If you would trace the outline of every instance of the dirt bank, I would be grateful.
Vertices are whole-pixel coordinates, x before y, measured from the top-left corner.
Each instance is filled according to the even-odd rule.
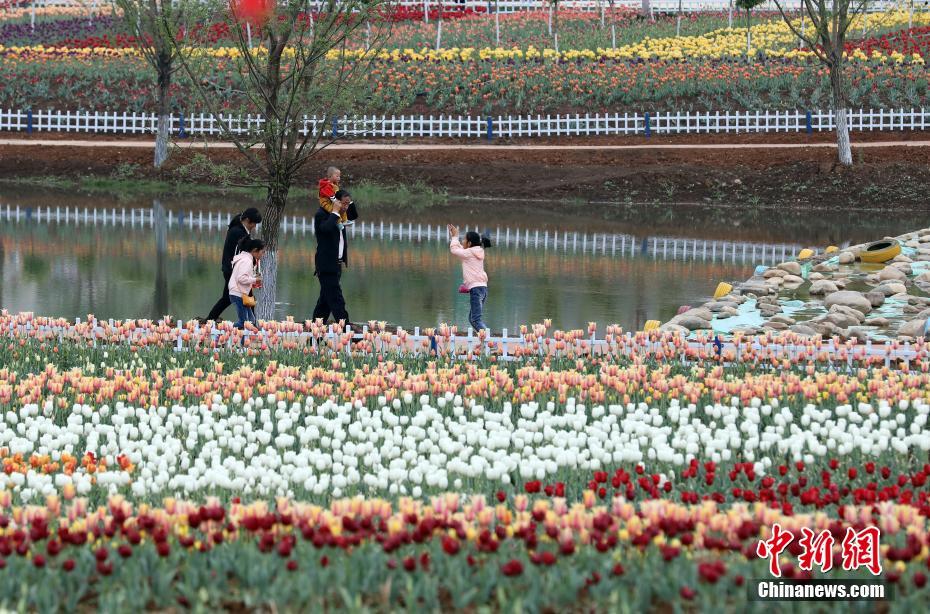
[[[861,148],[854,151],[855,166],[849,170],[834,167],[835,151],[827,148],[804,148],[804,144],[830,141],[829,135],[711,135],[685,138],[661,137],[650,139],[560,139],[556,144],[769,143],[797,143],[799,148],[720,150],[496,150],[390,151],[325,150],[304,169],[299,181],[312,185],[326,165],[339,165],[350,183],[365,179],[384,184],[421,182],[456,196],[518,198],[626,203],[680,203],[741,205],[809,210],[815,208],[838,208],[848,210],[927,209],[926,186],[930,181],[930,147]],[[179,170],[192,160],[194,151],[176,149],[161,175],[150,168],[151,152],[146,149],[113,147],[92,148],[0,146],[0,177],[54,175],[112,175],[119,166],[138,177],[181,178]],[[200,149],[216,162],[236,166],[242,161],[234,150]],[[877,135],[854,135],[854,141],[925,139],[921,132]]]

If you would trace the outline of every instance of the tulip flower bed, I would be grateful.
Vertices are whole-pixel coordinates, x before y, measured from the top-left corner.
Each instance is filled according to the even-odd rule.
[[[371,101],[367,113],[402,113],[427,109],[435,113],[502,114],[532,108],[536,113],[682,111],[818,109],[829,105],[829,78],[805,50],[799,50],[787,25],[775,20],[754,25],[753,40],[766,58],[745,59],[745,32],[711,25],[721,16],[697,18],[709,20],[697,35],[677,37],[649,36],[652,26],[630,21],[615,50],[592,37],[602,36],[593,14],[567,15],[561,53],[547,47],[544,39],[525,34],[531,26],[545,29],[540,14],[510,16],[511,47],[477,47],[487,41],[476,33],[484,17],[464,17],[454,22],[462,31],[464,47],[451,46],[435,51],[417,45],[419,23],[396,26],[411,30],[377,57],[367,75]],[[132,37],[118,31],[106,32],[114,23],[101,18],[92,25],[87,20],[43,24],[34,35],[26,24],[5,24],[2,39],[9,42],[0,51],[0,106],[7,108],[142,112],[154,110],[154,77],[135,49]],[[866,47],[849,50],[849,104],[879,108],[920,107],[926,99],[929,80],[922,54]],[[229,30],[220,23],[195,34],[204,47],[198,52],[216,64],[216,72],[228,76],[214,83],[225,112],[256,113],[242,98],[241,76],[235,67],[236,50],[223,45]],[[179,71],[172,86],[173,108],[176,113],[190,113],[191,87],[183,71]],[[899,11],[870,16],[871,21],[894,29],[907,21],[907,13]],[[914,22],[927,24],[930,14],[917,14]]]
[[[344,335],[311,347],[290,334],[323,329],[291,322],[263,323],[265,336],[243,348],[239,334],[225,326],[215,338],[208,329],[142,321],[82,324],[5,313],[0,319],[0,557],[0,607],[22,604],[34,609],[211,607],[344,608],[558,608],[746,607],[746,581],[767,576],[770,563],[757,554],[775,524],[801,538],[803,528],[832,535],[834,570],[805,568],[800,540],[790,544],[780,558],[783,578],[873,578],[869,570],[842,571],[847,531],[881,529],[881,578],[897,587],[896,605],[907,607],[927,600],[930,365],[924,345],[906,370],[868,364],[851,341],[828,359],[815,341],[789,355],[769,346],[774,338],[725,356],[689,350],[674,336],[607,334],[610,351],[592,353],[584,340],[596,330],[548,333],[545,324],[523,329],[529,350],[505,362],[497,349],[465,359],[445,352],[454,329],[439,328],[439,352],[413,354],[402,333],[389,337],[378,327],[350,345]],[[624,343],[642,351],[623,353]]]
[[[468,62],[469,70],[463,70],[461,64],[418,62],[376,62],[369,74],[369,91],[374,96],[369,113],[405,113],[419,104],[436,113],[507,114],[526,108],[542,113],[587,112],[602,110],[622,112],[748,109],[815,109],[829,106],[829,78],[822,68],[785,59],[752,65],[742,61],[642,62],[620,60],[556,62],[545,60],[488,60]],[[23,52],[0,59],[0,107],[27,110],[45,109],[142,112],[155,110],[154,79],[140,58],[90,58],[69,50],[38,56]],[[920,64],[852,63],[848,69],[850,105],[878,108],[920,107],[928,97],[928,68]],[[191,113],[190,89],[180,72],[171,88],[174,113]],[[229,88],[220,92],[224,110],[253,112],[238,93],[237,78],[231,78]]]
[[[756,554],[759,542],[769,538],[773,523],[800,536],[802,529],[827,533],[837,544],[872,525],[882,530],[883,580],[897,586],[896,607],[914,607],[926,601],[927,521],[912,505],[887,503],[788,513],[762,503],[722,506],[710,500],[692,506],[658,499],[633,504],[618,497],[601,503],[588,493],[577,499],[501,495],[490,503],[487,497],[443,494],[427,502],[402,498],[395,503],[375,498],[338,499],[323,507],[279,498],[274,504],[207,501],[199,504],[169,499],[157,506],[135,505],[120,496],[94,507],[79,498],[67,504],[52,496],[44,505],[0,508],[0,568],[0,598],[43,611],[93,606],[106,610],[181,607],[367,608],[386,611],[401,607],[466,609],[481,606],[532,611],[571,607],[644,611],[655,607],[746,608],[746,579],[766,577],[769,564]],[[842,572],[843,553],[835,551],[835,569],[823,574],[783,559],[780,570],[783,578],[873,578],[866,570]],[[809,469],[798,466],[780,484],[805,482]],[[785,551],[797,558],[802,552],[796,539]],[[622,469],[609,479],[631,479]]]

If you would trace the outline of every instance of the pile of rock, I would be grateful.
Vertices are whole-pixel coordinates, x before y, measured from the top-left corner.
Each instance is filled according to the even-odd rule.
[[[750,334],[787,330],[801,335],[866,339],[870,330],[879,330],[885,335],[909,338],[924,336],[930,314],[930,297],[922,295],[930,292],[930,268],[913,266],[918,262],[930,262],[930,228],[885,240],[895,240],[908,248],[911,255],[900,254],[891,260],[870,270],[858,263],[866,244],[854,246],[834,254],[824,254],[801,261],[789,261],[761,271],[748,280],[736,286],[730,294],[679,314],[659,329],[666,331],[686,332],[712,329],[715,322],[737,315],[739,305],[753,299],[763,324],[732,330]],[[805,290],[808,298],[804,311],[809,313],[804,320],[799,312],[796,319],[784,313],[784,301],[794,299]],[[872,313],[890,300],[896,301],[891,319]]]

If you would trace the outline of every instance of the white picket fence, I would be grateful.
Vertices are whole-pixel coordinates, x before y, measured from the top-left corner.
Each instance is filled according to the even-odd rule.
[[[546,0],[498,0],[497,2],[485,0],[443,0],[444,11],[467,8],[493,12],[509,13],[523,11],[549,11],[550,3]],[[652,13],[687,13],[728,11],[732,6],[733,12],[739,12],[732,0],[651,0]],[[25,0],[21,6],[84,8],[91,11],[108,10],[113,3],[106,0]],[[573,10],[592,11],[609,10],[610,6],[607,0],[560,0],[559,5],[561,10]],[[440,3],[436,0],[394,0],[391,4],[428,11],[438,9]],[[873,12],[883,11],[892,8],[907,8],[910,4],[905,0],[877,0],[868,4],[867,10]],[[641,0],[616,0],[613,5],[617,8],[640,10],[642,6]],[[782,0],[782,6],[791,11],[799,11],[803,0]],[[753,9],[757,11],[777,11],[776,3],[770,0]],[[326,3],[312,0],[309,5],[317,10]],[[916,0],[913,4],[919,7],[925,4],[922,0]]]
[[[727,263],[774,264],[794,257],[802,246],[796,244],[729,241],[660,236],[644,237],[612,233],[591,233],[498,227],[477,229],[491,238],[497,247],[539,250],[556,250],[623,257],[636,257],[668,260],[705,261]],[[96,209],[55,206],[29,208],[8,204],[0,206],[0,221],[10,224],[51,224],[71,226],[81,225],[97,228],[115,227],[132,229],[152,228],[156,222],[152,209]],[[445,243],[449,239],[445,226],[408,222],[363,221],[349,227],[350,236],[371,239]],[[201,231],[224,231],[229,221],[229,214],[215,211],[181,212],[166,211],[165,225],[169,228],[183,228]],[[285,216],[281,223],[284,234],[301,235],[313,234],[314,218],[303,216]]]
[[[639,113],[593,113],[560,115],[482,116],[417,116],[405,115],[320,118],[307,115],[302,118],[301,135],[312,134],[326,140],[360,138],[487,138],[586,136],[640,136],[713,133],[819,132],[836,129],[834,112],[821,110],[808,112],[794,111],[679,112]],[[0,109],[0,131],[35,132],[64,132],[106,134],[153,134],[157,132],[158,118],[154,113],[43,110],[31,111]],[[171,115],[170,130],[175,137],[201,136],[212,137],[258,135],[265,120],[259,115],[213,115],[201,113]],[[848,110],[848,123],[851,131],[880,131],[925,130],[930,126],[930,110],[922,108]]]

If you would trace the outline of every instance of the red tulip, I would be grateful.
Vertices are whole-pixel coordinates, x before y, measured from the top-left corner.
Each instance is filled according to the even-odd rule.
[[[697,593],[691,588],[686,586],[680,589],[680,594],[683,599],[688,600],[693,600]]]
[[[515,559],[511,559],[511,560],[504,564],[501,568],[503,574],[508,577],[521,575],[523,571],[523,566],[521,562]]]

